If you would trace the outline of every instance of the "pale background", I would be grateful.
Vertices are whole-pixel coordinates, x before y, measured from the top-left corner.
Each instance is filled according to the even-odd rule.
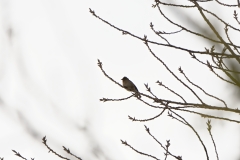
[[[145,123],[132,122],[128,119],[128,115],[141,119],[149,118],[159,114],[159,110],[150,108],[133,98],[127,101],[102,103],[98,100],[103,97],[110,98],[123,98],[131,94],[108,80],[101,72],[97,65],[97,59],[102,60],[105,71],[120,84],[122,76],[126,76],[133,81],[141,92],[147,93],[143,83],[148,83],[155,94],[162,98],[180,100],[155,83],[158,80],[180,93],[190,101],[197,102],[196,98],[170,75],[166,70],[149,52],[143,42],[126,35],[124,35],[98,20],[89,13],[89,8],[93,9],[98,15],[117,26],[140,36],[146,35],[153,40],[164,43],[164,41],[153,34],[149,26],[151,21],[161,31],[175,31],[180,29],[167,23],[151,5],[154,1],[144,0],[90,0],[86,1],[78,0],[0,0],[0,88],[0,156],[7,160],[20,159],[10,150],[14,149],[26,158],[45,159],[60,159],[48,151],[41,141],[42,137],[46,135],[50,146],[57,152],[67,156],[62,150],[62,146],[69,148],[75,154],[79,156],[84,160],[105,159],[121,160],[126,159],[148,159],[121,144],[120,139],[126,140],[130,144],[140,151],[157,156],[163,160],[164,152],[160,147],[145,131],[144,125],[150,127],[151,133],[163,143],[170,139],[171,143],[170,151],[175,154],[183,156],[183,159],[205,159],[205,153],[200,143],[192,131],[178,122],[168,117],[166,113],[154,121]],[[186,53],[157,46],[152,46],[155,53],[163,59],[174,72],[184,80],[183,76],[179,74],[178,69],[180,65],[190,79],[206,89],[210,93],[224,99],[232,107],[237,107],[238,102],[232,99],[232,92],[227,85],[212,75],[207,67],[203,67],[197,63]],[[218,148],[220,159],[239,159],[239,124],[229,123],[212,120],[213,127],[212,131]],[[194,115],[183,114],[200,133],[208,149],[211,160],[216,158],[213,145],[206,129],[207,120]],[[189,46],[195,50],[202,50],[206,47],[212,47],[207,42],[194,41],[183,33],[180,41],[172,36],[168,37],[171,43],[180,46]],[[186,16],[178,16],[176,8],[165,9],[165,12],[177,21],[190,26],[194,26]],[[220,9],[214,8],[217,13],[226,18],[229,23],[233,21],[233,10],[238,8],[225,9],[223,14]],[[221,105],[218,101],[205,97],[210,104]],[[189,11],[194,15],[193,19],[201,18],[198,13]],[[199,26],[204,27],[204,22],[199,19]],[[229,117],[239,119],[235,114]],[[232,4],[237,1],[228,1]]]

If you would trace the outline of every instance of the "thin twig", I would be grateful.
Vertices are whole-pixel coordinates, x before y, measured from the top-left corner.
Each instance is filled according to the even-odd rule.
[[[189,83],[190,83],[194,86],[201,90],[201,91],[207,95],[220,101],[225,105],[226,108],[227,106],[227,105],[224,100],[223,100],[208,93],[199,86],[194,83],[191,81],[190,80],[185,74],[182,69],[182,72],[179,73],[182,73]]]
[[[161,142],[156,139],[155,136],[154,136],[150,133],[150,129],[145,125],[144,124],[145,128],[145,129],[150,136],[164,149],[168,154],[177,159],[180,160],[179,157],[181,156],[177,156],[173,155],[170,151],[166,151],[168,150],[163,146]]]
[[[128,116],[129,119],[133,121],[144,122],[153,120],[159,117],[163,114],[166,109],[167,108],[164,108],[161,113],[151,118],[145,119],[136,119],[134,116],[134,118],[130,116]]]
[[[219,160],[219,158],[217,150],[216,145],[211,132],[212,127],[211,124],[211,120],[208,120],[207,124],[208,128],[207,129],[209,132],[211,138],[214,145],[215,151],[217,158],[217,160]]]
[[[196,135],[201,143],[204,149],[206,156],[207,160],[209,160],[208,152],[206,147],[198,133],[194,128],[193,126],[188,123],[185,119],[186,118],[184,118],[175,112],[171,110],[172,114],[173,113],[180,118],[186,123],[186,125],[190,127]]]
[[[185,99],[179,94],[172,90],[168,87],[166,86],[161,82],[157,81],[156,83],[158,83],[158,85],[162,86],[168,90],[176,95],[182,99],[184,103],[187,103]]]
[[[80,160],[83,160],[81,158],[72,153],[71,153],[70,149],[63,146],[62,146],[64,150],[65,151],[69,154],[76,158]]]
[[[147,156],[154,159],[159,160],[161,159],[159,159],[154,156],[141,152],[137,150],[133,147],[126,142],[128,141],[125,141],[121,140],[122,144],[123,144],[129,147],[136,152],[142,155]]]
[[[49,150],[49,152],[51,152],[60,158],[67,160],[71,160],[69,159],[65,157],[64,157],[56,152],[47,145],[47,140],[45,135],[42,139],[43,142],[42,142]]]

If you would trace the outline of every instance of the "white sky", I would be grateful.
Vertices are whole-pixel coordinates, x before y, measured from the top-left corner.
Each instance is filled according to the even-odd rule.
[[[141,92],[147,93],[143,83],[148,83],[155,94],[164,99],[179,99],[154,83],[158,80],[185,96],[189,101],[197,102],[196,98],[171,76],[166,70],[149,52],[143,42],[122,34],[98,20],[89,13],[90,7],[100,16],[115,25],[143,37],[144,34],[155,41],[164,42],[151,32],[149,25],[151,21],[161,31],[174,31],[179,30],[165,21],[151,5],[154,1],[140,0],[103,0],[99,1],[95,0],[82,1],[76,0],[67,1],[61,0],[0,0],[0,90],[0,125],[1,129],[0,144],[0,157],[7,159],[20,159],[12,153],[12,148],[27,158],[59,160],[59,158],[48,152],[41,142],[41,138],[46,135],[50,146],[63,155],[67,156],[62,150],[62,146],[69,148],[74,153],[85,160],[106,159],[101,152],[110,159],[118,160],[127,159],[147,159],[121,144],[120,139],[125,140],[137,149],[156,156],[161,159],[165,158],[161,147],[145,132],[144,125],[149,127],[152,134],[165,145],[166,140],[171,140],[170,151],[176,155],[180,155],[185,159],[205,159],[205,153],[200,143],[192,131],[178,122],[169,118],[166,113],[154,121],[145,123],[132,122],[128,119],[128,115],[141,119],[149,118],[159,114],[159,110],[149,108],[133,98],[127,101],[102,103],[98,100],[103,97],[108,98],[123,98],[131,94],[108,80],[101,72],[97,65],[97,59],[102,60],[105,71],[120,84],[122,76],[126,76],[133,81]],[[216,78],[206,67],[202,67],[197,63],[186,53],[157,46],[152,46],[156,54],[163,59],[174,72],[184,80],[183,76],[179,74],[178,69],[180,65],[190,79],[206,89],[210,93],[216,95],[225,100],[234,107],[231,97],[231,91],[227,90],[227,85]],[[212,120],[213,130],[212,130],[218,149],[220,159],[237,159],[239,148],[239,125]],[[207,120],[188,114],[183,114],[200,133],[208,149],[210,158],[215,159],[214,148],[206,129]],[[196,50],[201,50],[212,45],[203,43],[181,33],[182,38],[180,40],[169,35],[169,41],[179,46],[187,45]],[[178,22],[184,22],[185,16],[177,17],[177,10],[164,10]],[[227,19],[232,19],[233,10],[239,8],[231,8],[223,14],[218,12]],[[212,104],[219,105],[219,102],[204,97]],[[199,22],[199,26],[204,27],[203,22]],[[185,24],[191,26],[189,19]],[[199,18],[197,14],[192,19]]]

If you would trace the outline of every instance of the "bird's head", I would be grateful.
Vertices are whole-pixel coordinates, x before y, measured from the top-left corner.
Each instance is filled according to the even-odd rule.
[[[124,77],[120,80],[124,80],[122,81],[127,80],[129,79],[126,77]]]

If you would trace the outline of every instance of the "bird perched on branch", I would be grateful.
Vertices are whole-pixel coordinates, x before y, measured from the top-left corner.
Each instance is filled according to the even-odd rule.
[[[127,78],[128,77],[124,77],[120,80],[122,80],[122,84],[125,89],[132,92],[135,92],[136,96],[140,98],[141,96],[137,88],[132,81]]]

